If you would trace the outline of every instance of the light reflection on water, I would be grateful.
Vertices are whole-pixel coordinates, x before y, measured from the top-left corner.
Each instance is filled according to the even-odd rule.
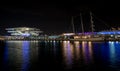
[[[74,43],[75,47],[75,56],[77,62],[80,58],[80,42],[79,41],[75,41]]]
[[[50,69],[48,70],[52,69],[52,70],[56,68],[61,69],[62,67],[63,71],[65,69],[76,69],[76,68],[80,70],[84,68],[84,69],[88,69],[87,71],[89,71],[89,69],[95,70],[106,70],[110,71],[107,69],[120,70],[120,42],[115,42],[111,41],[107,42],[95,42],[87,41],[89,42],[84,41],[80,42],[80,41],[43,41],[6,41],[5,45],[6,43],[4,54],[4,66],[5,70],[10,71],[38,71],[34,69],[36,68],[40,70],[45,69],[45,70]],[[37,66],[40,65],[42,66]]]
[[[69,69],[70,68],[73,62],[73,45],[70,44],[70,41],[63,41],[63,50],[62,48],[64,61],[65,62],[68,67],[69,65]]]
[[[8,61],[9,70],[12,71],[12,70],[15,71],[13,70],[18,71],[27,71],[29,67],[31,61],[32,63],[36,58],[37,60],[38,54],[38,50],[37,52],[38,48],[38,44],[37,41],[7,41],[6,43],[7,47],[6,47],[8,51],[7,52],[6,57],[8,57],[7,61],[8,59],[7,63]]]
[[[90,42],[84,42],[83,40],[82,45],[82,52],[84,53],[82,53],[84,60],[85,64],[90,64],[88,63],[92,62],[92,56],[93,58],[92,53],[92,43]]]
[[[22,70],[23,71],[27,71],[28,66],[29,68],[29,61],[30,61],[29,57],[30,59],[29,52],[30,54],[29,49],[30,45],[28,41],[23,41],[22,46],[22,57],[23,55],[22,59],[23,57],[22,62],[22,68],[21,66]]]
[[[120,63],[119,65],[120,59],[119,55],[120,57],[120,50],[119,52],[120,48],[120,43],[118,42],[109,41],[108,43],[109,45],[109,56],[110,60],[109,58],[110,62],[110,67],[116,68],[119,67]]]
[[[109,46],[110,54],[110,60],[113,64],[115,61],[115,56],[116,58],[115,51],[115,43],[113,42],[109,42]]]
[[[72,43],[69,41],[63,41],[63,50],[62,48],[63,54],[63,58],[66,65],[66,67],[71,68],[72,68],[72,64],[73,66],[75,61],[78,65],[79,64],[77,67],[81,66],[80,65],[80,62],[82,65],[83,61],[85,65],[86,63],[86,65],[90,63],[92,63],[93,60],[92,59],[93,55],[92,57],[93,50],[92,52],[92,42],[88,42],[82,41],[84,42],[74,41],[74,43]]]

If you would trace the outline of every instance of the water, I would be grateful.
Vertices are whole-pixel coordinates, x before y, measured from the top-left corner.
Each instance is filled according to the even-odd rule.
[[[84,42],[74,41],[7,41],[5,42],[0,42],[0,71],[50,71],[48,70],[57,71],[120,71],[120,42],[115,42],[111,41],[107,42],[88,42],[82,41]]]

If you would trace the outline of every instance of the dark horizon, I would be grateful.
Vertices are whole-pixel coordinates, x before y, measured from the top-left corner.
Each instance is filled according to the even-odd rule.
[[[23,27],[35,27],[45,32],[43,33],[50,34],[60,34],[66,32],[72,32],[71,21],[71,16],[72,16],[76,17],[74,19],[75,28],[76,32],[81,32],[81,26],[80,21],[79,14],[82,13],[84,27],[86,32],[91,30],[90,27],[90,17],[89,12],[92,11],[92,13],[98,18],[94,18],[95,31],[106,30],[110,29],[112,27],[119,27],[120,25],[120,20],[119,6],[118,4],[114,5],[110,5],[112,4],[106,2],[98,1],[93,4],[89,3],[81,3],[81,4],[77,2],[72,2],[66,3],[68,2],[62,3],[57,2],[53,4],[49,3],[40,3],[22,4],[17,4],[12,6],[10,5],[5,5],[0,7],[0,27],[0,35],[2,35],[6,34],[5,28]],[[109,27],[104,24],[105,23],[110,26]]]

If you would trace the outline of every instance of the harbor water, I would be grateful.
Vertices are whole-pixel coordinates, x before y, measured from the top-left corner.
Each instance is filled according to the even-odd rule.
[[[6,41],[2,42],[1,40],[0,45],[0,71],[120,71],[120,42],[116,41],[99,42],[83,41]]]

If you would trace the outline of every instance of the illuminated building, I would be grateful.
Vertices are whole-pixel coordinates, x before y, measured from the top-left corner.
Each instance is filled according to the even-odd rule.
[[[61,35],[63,39],[67,39],[74,38],[72,37],[76,34],[74,33],[65,33],[61,34]]]
[[[98,34],[107,35],[120,35],[120,31],[119,30],[117,31],[104,31],[98,32]]]
[[[32,36],[39,36],[40,32],[41,33],[43,32],[39,30],[41,29],[34,28],[24,27],[20,27],[16,28],[6,28],[7,32],[11,35],[9,36],[27,36],[25,37]]]
[[[103,35],[104,37],[111,38],[120,38],[120,30],[115,30],[113,31],[103,31],[96,33],[99,35]]]

